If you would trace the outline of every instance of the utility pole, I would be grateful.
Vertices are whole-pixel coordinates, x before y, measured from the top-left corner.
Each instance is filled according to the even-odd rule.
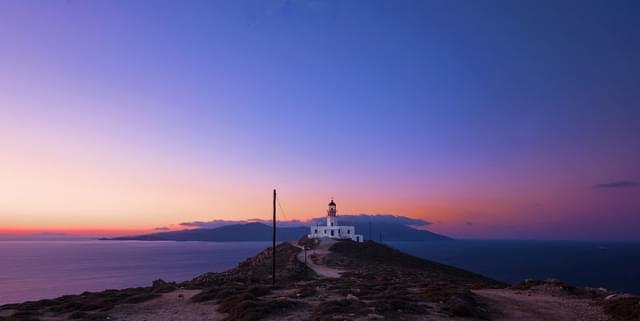
[[[272,275],[272,285],[275,286],[276,282],[276,189],[274,189],[273,192],[273,231],[272,250],[273,248],[272,257],[273,268]]]
[[[372,232],[372,227],[371,220],[369,220],[369,240],[373,241],[373,237],[374,239]]]

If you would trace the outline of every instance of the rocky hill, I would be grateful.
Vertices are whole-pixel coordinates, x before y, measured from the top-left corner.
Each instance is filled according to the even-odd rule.
[[[640,310],[639,297],[608,292],[604,289],[581,289],[568,286],[557,280],[537,281],[530,280],[514,285],[509,285],[463,270],[412,256],[375,242],[357,243],[346,241],[300,239],[297,243],[280,243],[276,249],[276,286],[271,285],[272,248],[267,249],[240,263],[237,267],[222,273],[208,273],[179,284],[156,281],[151,287],[108,291],[66,296],[57,299],[0,306],[0,321],[115,320],[142,321],[266,320],[503,320],[507,321],[548,320],[639,320]]]

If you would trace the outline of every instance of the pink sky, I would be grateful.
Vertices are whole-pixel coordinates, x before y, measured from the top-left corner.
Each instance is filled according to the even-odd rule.
[[[380,3],[316,6],[299,1],[289,7],[270,1],[244,6],[231,2],[179,3],[78,1],[16,2],[0,2],[0,198],[0,231],[52,231],[126,233],[193,221],[269,218],[271,189],[278,188],[287,219],[306,219],[323,214],[328,198],[335,197],[341,213],[395,214],[430,220],[434,231],[461,238],[639,239],[640,225],[640,97],[639,22],[630,10],[616,10],[615,6],[562,8],[527,6],[517,2],[496,3],[472,10],[454,2],[397,2],[392,10]],[[575,14],[566,17],[552,14],[569,10]]]

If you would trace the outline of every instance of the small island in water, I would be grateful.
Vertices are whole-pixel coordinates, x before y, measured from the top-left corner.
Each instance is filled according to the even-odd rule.
[[[603,289],[573,287],[556,280],[525,280],[513,286],[464,270],[412,256],[374,241],[356,242],[351,240],[321,239],[303,237],[297,241],[280,243],[276,248],[276,283],[272,284],[273,248],[268,248],[225,272],[203,274],[187,282],[178,283],[156,280],[151,286],[64,296],[54,299],[0,306],[0,321],[50,320],[109,320],[150,321],[189,320],[193,321],[236,320],[516,320],[637,320],[640,316],[640,298]]]

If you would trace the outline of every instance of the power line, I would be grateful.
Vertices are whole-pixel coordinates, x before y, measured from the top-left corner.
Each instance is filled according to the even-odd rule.
[[[280,199],[281,198],[282,198],[281,194],[279,198],[277,198],[277,203],[280,210],[281,215],[284,217],[284,220],[288,220],[287,216],[281,204]],[[280,221],[282,221],[281,219]]]

